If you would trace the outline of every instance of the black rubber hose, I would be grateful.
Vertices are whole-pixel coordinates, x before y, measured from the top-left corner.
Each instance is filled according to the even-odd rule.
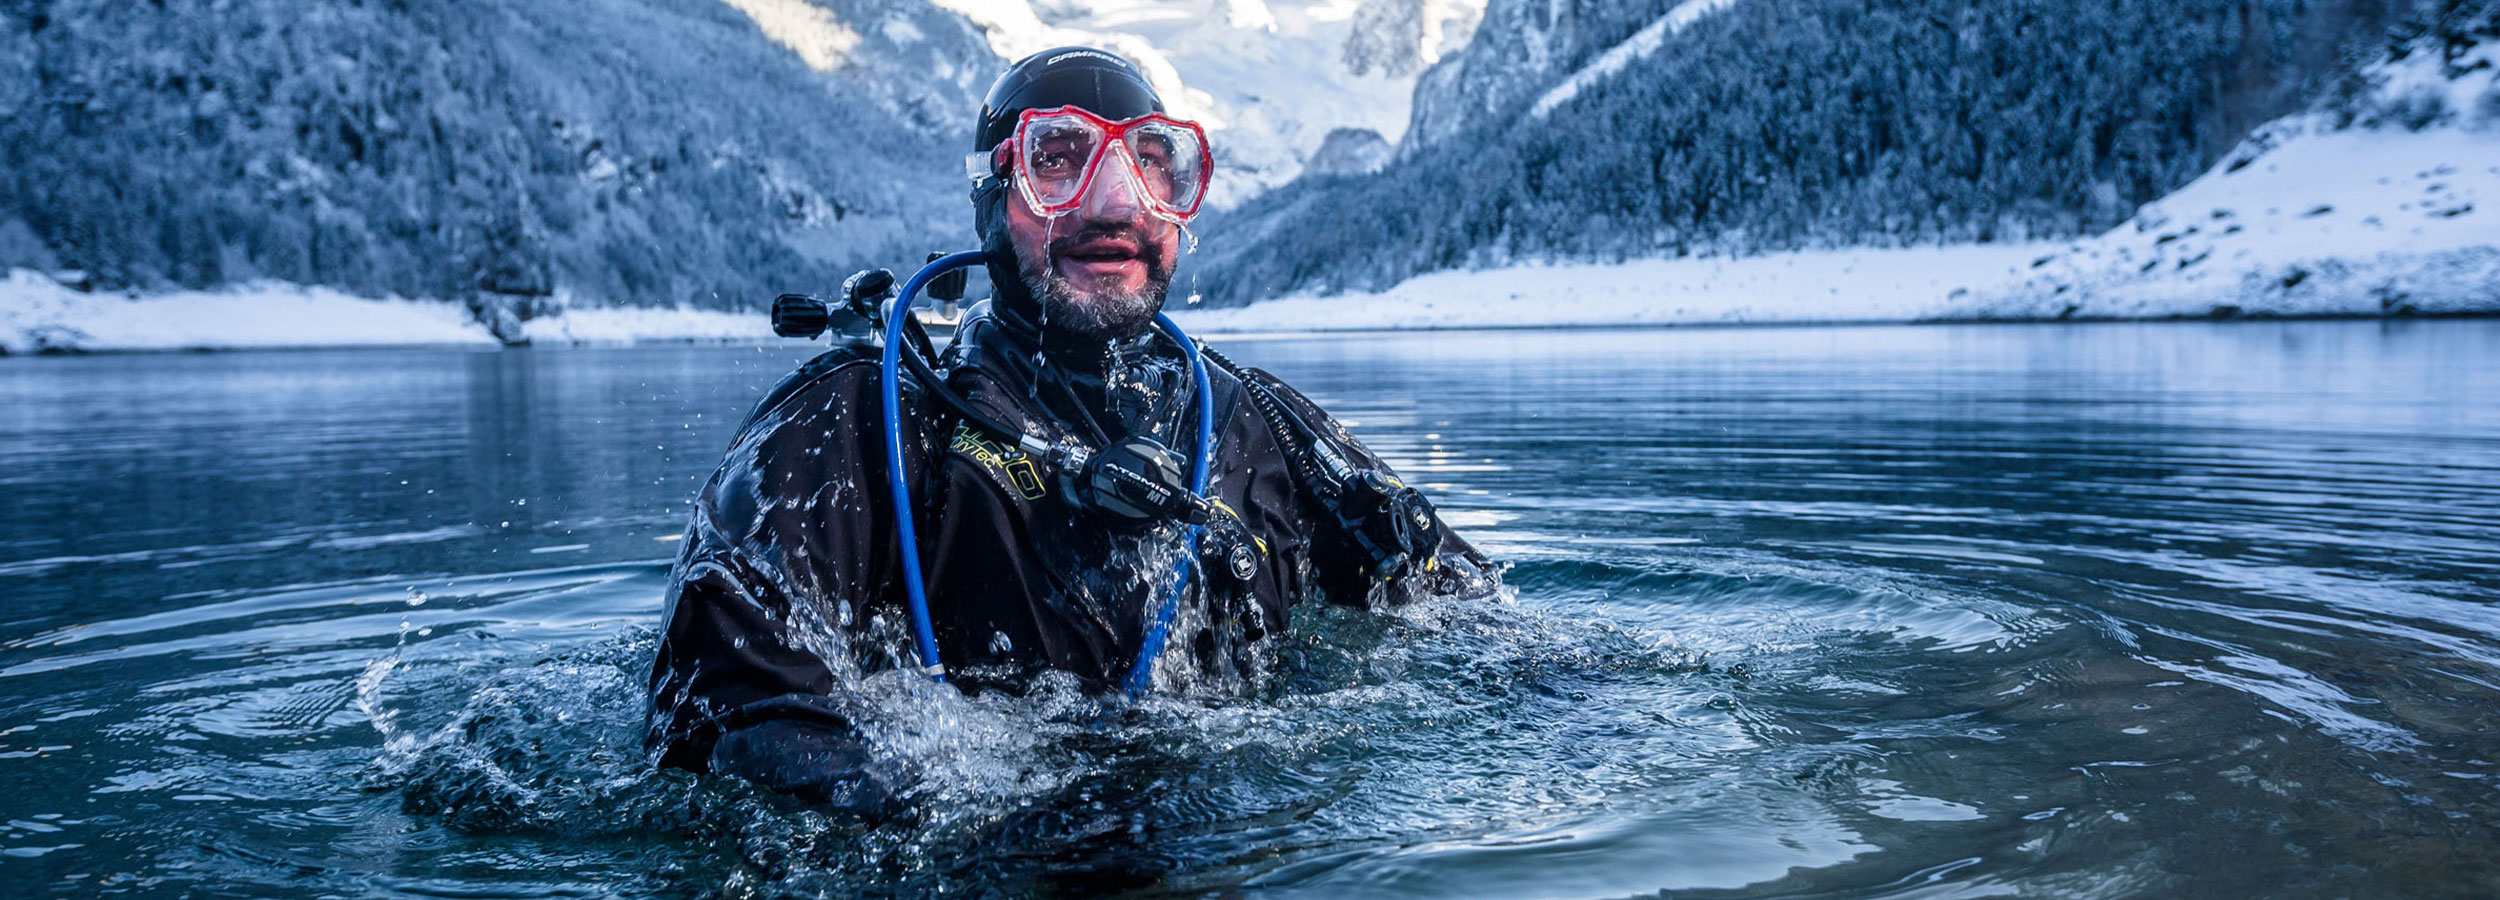
[[[1025,435],[1021,430],[1012,428],[975,408],[934,372],[917,348],[907,347],[899,355],[916,376],[943,402],[976,426],[989,431],[1012,444],[1019,443]]]

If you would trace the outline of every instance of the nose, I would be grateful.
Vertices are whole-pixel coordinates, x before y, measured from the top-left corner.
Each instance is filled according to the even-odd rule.
[[[1087,190],[1081,212],[1088,219],[1128,219],[1143,211],[1142,189],[1137,182],[1135,166],[1123,143],[1114,141],[1107,151],[1108,157],[1100,161],[1102,167]]]

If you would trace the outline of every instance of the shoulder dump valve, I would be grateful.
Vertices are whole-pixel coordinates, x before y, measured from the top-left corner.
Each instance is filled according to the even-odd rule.
[[[842,290],[848,308],[863,316],[874,318],[880,315],[879,304],[893,292],[897,282],[891,271],[880,268],[863,270],[853,274],[845,280]]]

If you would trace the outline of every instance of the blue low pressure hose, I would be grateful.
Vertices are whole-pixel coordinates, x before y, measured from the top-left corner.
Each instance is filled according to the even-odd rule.
[[[982,251],[965,251],[947,255],[927,264],[907,280],[889,312],[881,361],[883,418],[890,496],[892,500],[917,651],[924,673],[943,683],[946,673],[938,652],[927,601],[908,483],[904,474],[900,397],[900,360],[909,310],[929,281],[949,271],[983,263]],[[1212,396],[1207,371],[1195,345],[1169,317],[1157,314],[1156,322],[1182,349],[1190,365],[1196,399],[1198,443],[1192,470],[1191,491],[1204,498],[1215,446]],[[1169,627],[1188,583],[1188,571],[1204,528],[1192,524],[1185,539],[1189,551],[1179,564],[1179,579],[1169,597],[1154,613],[1137,658],[1123,684],[1132,695],[1142,694],[1151,683],[1152,666],[1167,640]]]
[[[962,251],[933,260],[908,279],[891,308],[881,357],[883,417],[889,484],[904,570],[908,602],[922,671],[941,683],[945,681],[945,668],[941,662],[926,601],[923,574],[917,548],[916,529],[903,459],[900,402],[900,355],[905,339],[905,327],[912,304],[929,282],[945,272],[982,263],[985,255],[980,251]]]
[[[1185,543],[1187,551],[1177,565],[1178,578],[1170,595],[1155,611],[1142,640],[1138,657],[1124,680],[1124,687],[1131,696],[1142,695],[1151,685],[1153,665],[1167,641],[1170,626],[1188,583],[1189,568],[1196,556],[1204,526],[1194,524],[1188,527]],[[1196,401],[1197,446],[1191,479],[1191,492],[1201,498],[1205,497],[1215,443],[1213,427],[1213,403],[1206,366],[1194,343],[1169,317],[1158,312],[1155,322],[1181,347],[1190,367]]]

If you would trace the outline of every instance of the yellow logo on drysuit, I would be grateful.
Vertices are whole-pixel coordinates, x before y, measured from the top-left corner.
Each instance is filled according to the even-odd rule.
[[[950,441],[950,450],[966,457],[998,474],[1027,500],[1041,499],[1047,491],[1033,461],[1021,450],[1007,448],[985,438],[966,423],[959,422]]]

